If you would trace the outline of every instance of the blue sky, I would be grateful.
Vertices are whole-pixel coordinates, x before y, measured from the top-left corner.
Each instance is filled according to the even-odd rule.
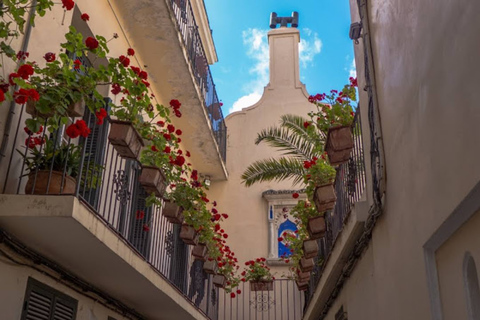
[[[218,95],[224,104],[223,111],[225,116],[230,113],[253,104],[260,98],[264,86],[268,84],[268,52],[267,33],[269,29],[269,18],[272,11],[281,16],[290,16],[293,10],[299,12],[300,48],[300,76],[310,95],[341,88],[348,82],[348,77],[354,73],[353,54],[353,43],[348,37],[350,22],[349,2],[345,0],[245,0],[238,1],[226,0],[205,0],[205,2],[219,61],[211,67]]]

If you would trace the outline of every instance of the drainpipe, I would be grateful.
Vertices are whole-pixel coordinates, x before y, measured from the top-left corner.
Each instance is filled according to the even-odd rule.
[[[15,109],[16,103],[12,100],[10,103],[9,111],[6,119],[4,132],[0,148],[0,167],[2,162],[6,156],[6,148],[7,148],[10,135],[10,130],[12,125],[13,117],[15,113]],[[35,8],[38,0],[34,0],[32,3],[26,24],[24,36],[22,44],[20,51],[27,51],[31,33],[32,25],[30,21],[35,13]],[[15,86],[14,91],[18,90],[18,86]]]

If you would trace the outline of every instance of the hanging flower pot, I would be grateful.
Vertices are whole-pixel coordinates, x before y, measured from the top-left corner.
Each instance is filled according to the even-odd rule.
[[[76,180],[68,175],[63,176],[63,172],[57,171],[40,170],[37,172],[34,171],[29,174],[27,183],[25,187],[25,193],[28,194],[44,195],[47,194],[53,195],[64,194],[75,194]],[[63,190],[62,187],[62,180],[63,182]],[[50,181],[48,180],[50,175]]]
[[[205,261],[207,256],[208,250],[206,245],[202,243],[196,244],[192,251],[192,254],[194,258],[198,260]]]
[[[217,263],[214,259],[210,260],[207,259],[204,263],[203,268],[204,272],[208,274],[216,274],[217,270],[218,270],[218,265]]]
[[[220,274],[215,274],[217,275],[214,275],[212,280],[214,285],[217,287],[221,288],[225,288],[226,284],[226,277],[224,275]]]
[[[85,105],[83,100],[74,103],[72,103],[67,107],[66,111],[66,115],[69,117],[81,117],[84,115],[85,109]],[[30,100],[27,100],[25,111],[29,114],[33,116],[37,116],[50,117],[54,115],[54,111],[49,112],[45,114],[44,113],[40,113],[36,108],[36,103],[34,100],[28,99]]]
[[[300,282],[297,278],[296,283],[299,291],[305,291],[307,290],[309,286],[309,282]]]
[[[310,272],[313,270],[314,266],[314,261],[312,258],[308,259],[307,259],[304,257],[302,257],[299,264],[300,270],[303,272]]]
[[[326,222],[324,216],[316,216],[318,217],[309,218],[308,221],[307,230],[311,239],[320,239],[320,238],[324,237],[326,230]]]
[[[154,193],[156,197],[161,198],[164,194],[167,186],[167,182],[165,176],[162,171],[158,167],[152,166],[142,166],[142,170],[141,174],[139,178],[139,182],[148,194]]]
[[[273,291],[273,280],[268,280],[270,281],[250,281],[250,290],[253,291]]]
[[[332,183],[328,184],[322,185],[315,189],[314,198],[314,202],[318,212],[321,213],[334,208],[336,200],[336,196],[334,187]]]
[[[354,144],[352,133],[352,130],[350,126],[339,126],[328,129],[326,145],[325,143],[325,151],[326,151],[331,165],[338,165],[343,163],[349,160],[351,151],[352,151]]]
[[[197,245],[198,243],[198,235],[196,230],[191,226],[186,224],[182,224],[180,233],[180,237],[186,244],[191,245]]]
[[[110,120],[110,130],[108,138],[110,142],[114,148],[121,157],[133,159],[137,159],[144,144],[143,140],[139,133],[133,126],[131,122],[126,121],[114,120]]]
[[[307,259],[316,257],[318,254],[318,252],[319,248],[316,240],[304,240],[303,243],[303,247],[304,257]]]
[[[298,270],[297,274],[297,278],[299,282],[308,282],[310,280],[310,276],[311,276],[310,272],[303,272],[299,270]]]
[[[173,202],[167,201],[166,200],[163,208],[162,211],[163,216],[171,223],[176,224],[182,224],[184,219],[183,212],[183,208],[179,206]]]

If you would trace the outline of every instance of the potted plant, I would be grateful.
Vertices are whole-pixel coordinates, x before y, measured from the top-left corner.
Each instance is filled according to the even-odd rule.
[[[146,166],[142,165],[142,169],[141,174],[139,178],[139,182],[148,194],[154,193],[156,197],[162,198],[165,192],[167,187],[167,183],[166,178],[161,169],[155,166]]]
[[[207,256],[208,252],[208,249],[206,244],[201,242],[194,246],[194,247],[192,251],[192,256],[196,259],[202,261],[206,261]]]
[[[208,257],[204,262],[203,269],[205,273],[210,274],[216,274],[218,269],[218,265],[215,259]]]
[[[296,281],[296,285],[297,285],[299,291],[305,291],[307,290],[309,286],[309,282],[308,281],[304,282],[302,282],[297,279]]]
[[[165,200],[164,205],[162,211],[163,216],[171,223],[176,224],[182,224],[184,220],[183,213],[183,208],[179,206],[175,203],[171,201],[167,200]]]
[[[187,244],[190,245],[195,245],[195,247],[198,243],[198,234],[194,227],[190,225],[184,223],[181,227],[180,235],[179,235],[182,240]]]
[[[325,211],[333,209],[335,204],[336,198],[333,182],[336,175],[336,170],[322,159],[318,159],[308,170],[306,182],[307,186],[307,194],[312,197],[319,213],[324,213]]]
[[[304,256],[307,259],[316,257],[318,254],[318,252],[319,248],[316,240],[310,239],[309,240],[305,240],[304,239],[302,248]]]
[[[308,259],[307,259],[304,257],[303,256],[300,260],[299,267],[302,272],[311,272],[314,268],[314,261],[312,258]]]
[[[333,90],[328,94],[319,94],[315,96],[310,96],[309,101],[316,104],[317,108],[317,112],[312,112],[309,114],[319,130],[323,132],[327,137],[325,148],[331,165],[338,165],[345,162],[349,159],[351,151],[353,147],[353,139],[351,126],[353,121],[354,115],[352,103],[356,101],[356,79],[350,77],[350,84],[345,85],[341,91]]]
[[[245,280],[250,282],[250,291],[273,291],[273,277],[270,271],[270,269],[266,264],[266,258],[257,258],[257,259],[248,261],[244,264],[249,268],[246,268],[242,274],[244,276]]]

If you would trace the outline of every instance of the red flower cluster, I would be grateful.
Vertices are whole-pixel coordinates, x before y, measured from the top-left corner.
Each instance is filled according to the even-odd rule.
[[[175,115],[180,118],[182,114],[181,114],[180,110],[181,104],[177,99],[172,99],[169,104],[173,108],[174,112]]]
[[[146,232],[150,231],[150,228],[148,224],[144,224],[143,227],[143,231]]]
[[[305,121],[303,125],[305,129],[309,127],[311,124],[310,122],[306,121]]]
[[[89,135],[91,131],[88,127],[84,120],[78,120],[74,123],[73,123],[67,127],[66,132],[67,136],[68,136],[73,139],[78,138],[76,137],[81,136],[85,138]]]
[[[121,86],[117,83],[113,83],[112,86],[111,93],[115,95],[119,94],[121,91]]]
[[[29,53],[24,51],[19,51],[16,56],[18,60],[24,60],[29,57]]]
[[[26,144],[27,148],[32,149],[36,147],[38,145],[43,145],[45,142],[45,138],[43,137],[27,137],[25,141],[25,146]]]
[[[14,93],[13,98],[14,96],[14,101],[19,104],[23,104],[27,102],[30,98],[33,101],[38,101],[40,97],[38,92],[34,89],[26,89],[22,88],[20,89]]]
[[[349,79],[351,87],[352,86],[357,87],[358,85],[357,78],[351,77]]]
[[[142,210],[137,210],[135,215],[137,220],[140,220],[144,218],[145,214],[146,213]]]
[[[304,160],[304,167],[305,169],[309,169],[309,168],[317,163],[315,162],[319,159],[316,157],[312,157],[314,158],[310,161],[306,160],[305,162]]]
[[[300,195],[296,192],[292,194],[292,197],[295,199],[297,199],[299,196]]]
[[[55,54],[51,52],[47,52],[44,56],[43,58],[48,62],[53,62],[56,58]]]
[[[326,94],[322,93],[324,94],[316,94],[315,96],[311,95],[309,96],[308,101],[312,103],[319,102],[325,99],[326,98]]]
[[[130,56],[133,56],[135,53],[134,49],[130,48],[127,50],[127,54]]]
[[[17,72],[18,76],[26,80],[32,75],[34,74],[34,70],[32,66],[28,64],[24,64],[20,66]]]
[[[140,71],[138,75],[141,79],[146,80],[148,79],[148,73],[145,71]]]
[[[74,64],[74,68],[75,70],[79,70],[81,65],[82,65],[81,61],[78,59],[77,59],[73,62]]]
[[[83,13],[81,16],[81,19],[86,22],[87,21],[89,21],[89,17],[90,18],[88,14],[87,13]]]
[[[120,63],[126,68],[128,67],[130,63],[130,59],[127,57],[123,55],[122,54],[119,58]]]
[[[95,112],[96,117],[97,119],[96,124],[101,125],[103,124],[104,120],[107,116],[108,115],[106,110],[103,108],[101,108],[101,109]]]
[[[73,0],[62,0],[63,7],[62,5],[62,7],[69,11],[69,10],[73,9],[73,8],[75,4]]]
[[[99,42],[94,38],[92,37],[88,37],[85,41],[85,45],[91,50],[95,50],[99,46]]]

